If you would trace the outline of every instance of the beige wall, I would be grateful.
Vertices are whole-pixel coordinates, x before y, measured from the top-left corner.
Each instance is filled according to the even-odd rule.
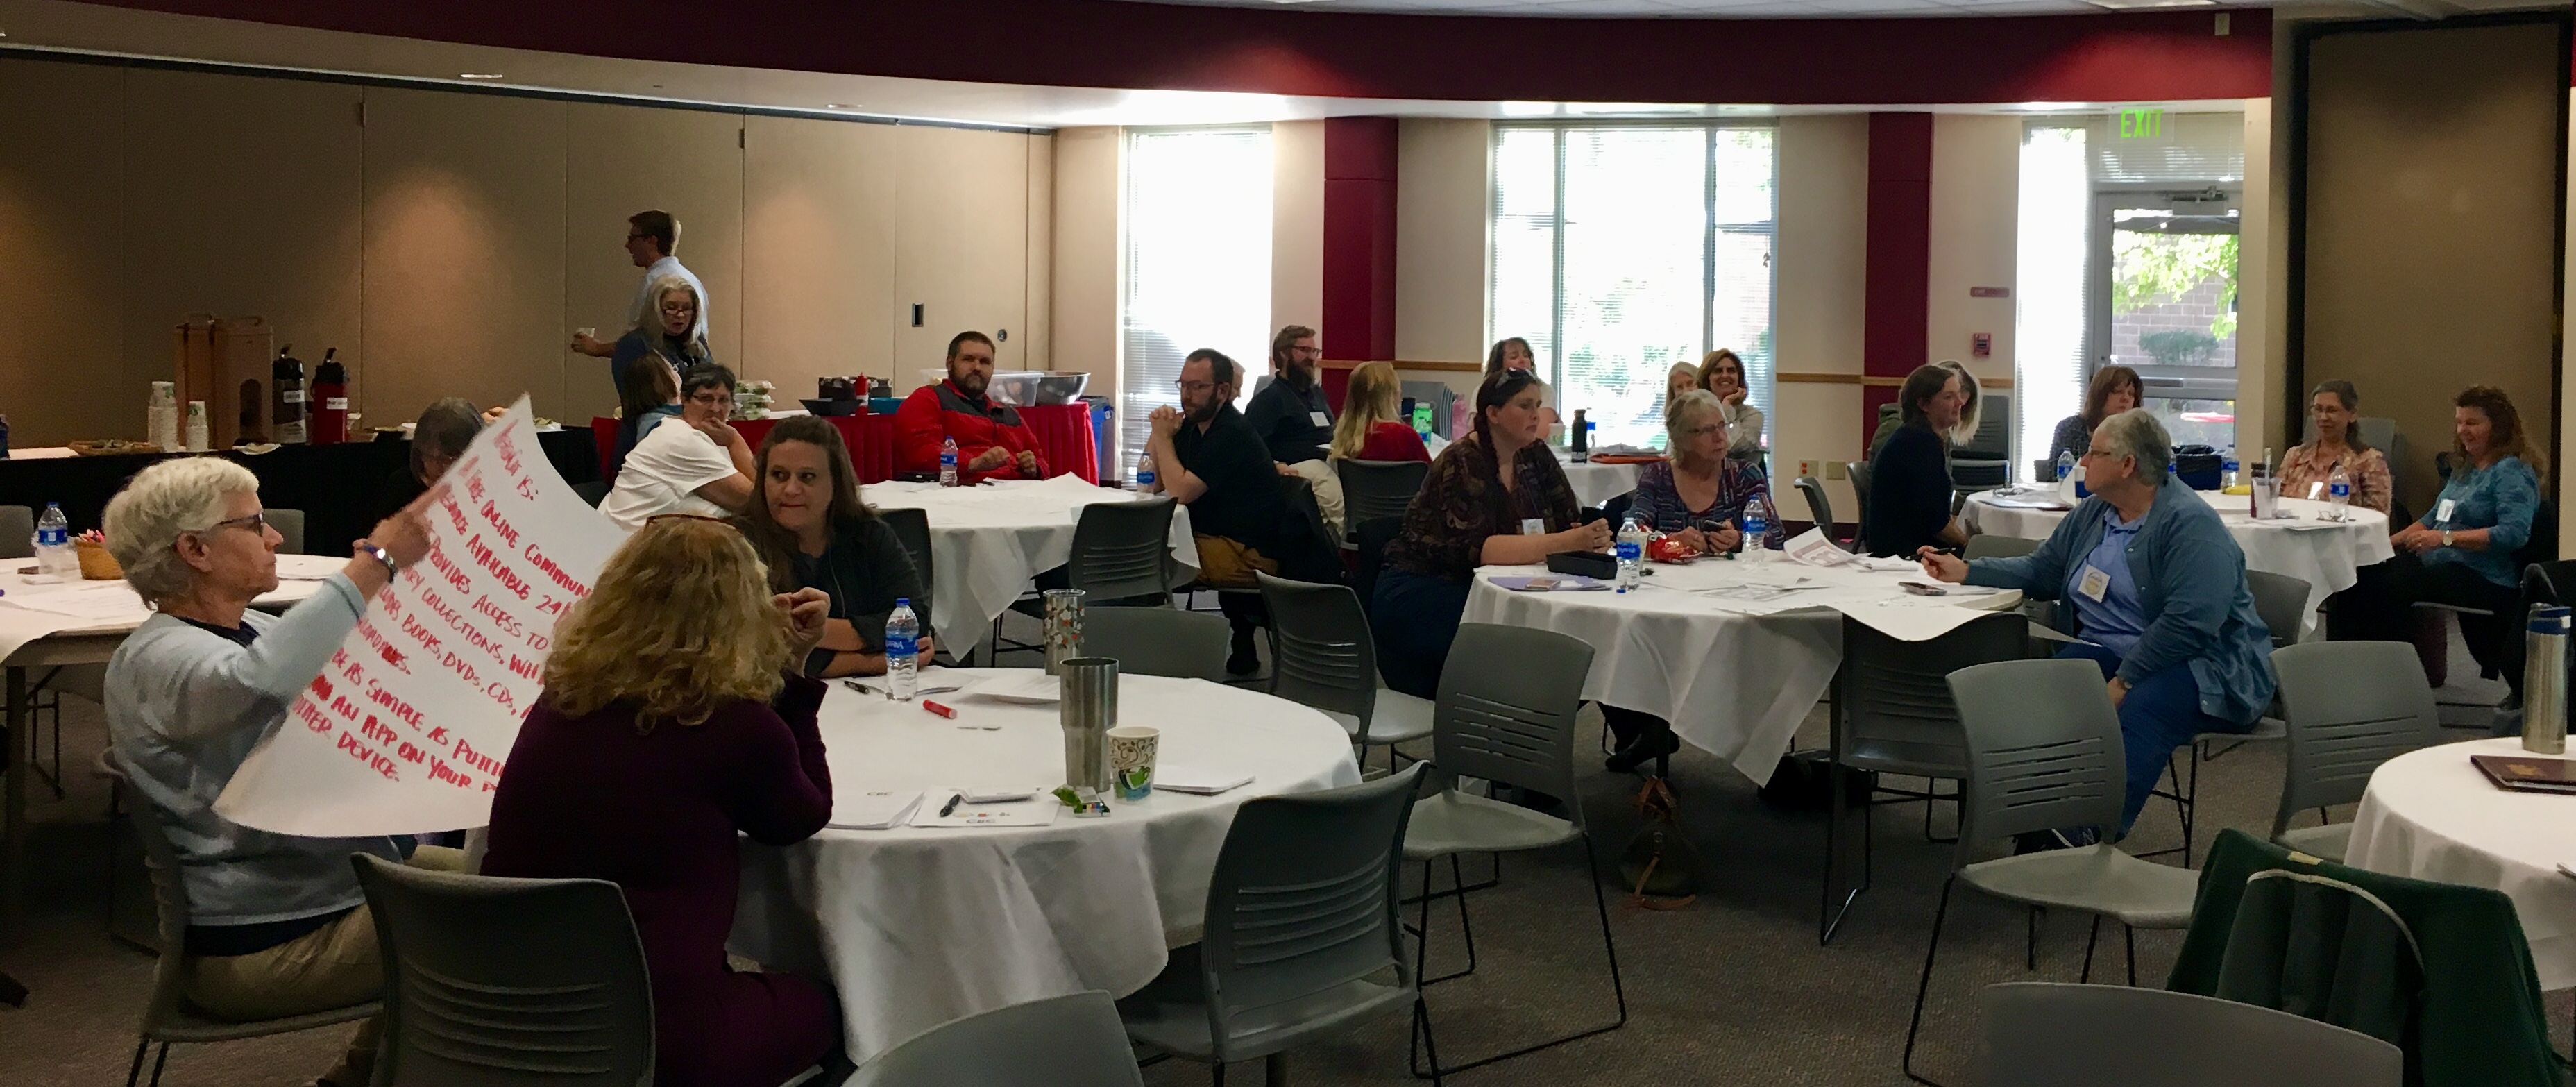
[[[1324,121],[1275,122],[1271,127],[1274,160],[1271,330],[1294,324],[1321,329],[1322,321],[1324,185]],[[1267,363],[1246,361],[1261,373]]]
[[[2282,406],[2298,399],[2285,393],[2286,321],[2286,282],[2279,254],[2287,251],[2287,223],[2273,202],[2285,157],[2275,154],[2272,99],[2247,99],[2243,105],[2244,176],[2241,202],[2237,352],[2238,394],[2236,407],[2237,447],[2245,456],[2262,449],[2284,450],[2296,435],[2283,433]]]
[[[2545,453],[2558,416],[2553,387],[2557,345],[2561,138],[2558,28],[2552,23],[2329,34],[2313,40],[2309,58],[2304,267],[2303,382],[2346,377],[2363,391],[2365,413],[2394,416],[2416,454],[2397,466],[2400,497],[2420,513],[2435,491],[2432,454],[2448,445],[2450,400],[2464,385],[2493,384],[2509,393]]]
[[[1779,372],[1860,375],[1863,371],[1863,309],[1865,298],[1868,132],[1866,115],[1785,116],[1778,128],[1779,177],[1775,301],[1775,363]],[[1769,424],[1775,492],[1785,495],[1803,460],[1815,460],[1818,478],[1825,481],[1836,520],[1857,523],[1861,514],[1847,479],[1837,478],[1832,464],[1860,457],[1867,439],[1860,423],[1861,385],[1779,381]],[[1786,517],[1806,520],[1804,506],[1790,497]]]
[[[1981,380],[2015,376],[2015,301],[2011,298],[1975,298],[1970,288],[1981,286],[2011,287],[2016,281],[2019,161],[2024,119],[2016,115],[1936,115],[1933,138],[1926,362],[1956,358]],[[1991,356],[1980,358],[1972,354],[1972,333],[1992,334]]]
[[[1088,372],[1093,394],[1118,396],[1121,311],[1121,130],[1114,127],[1078,127],[1059,130],[1054,137],[1052,291],[1050,338],[1053,368]]]
[[[1008,328],[1007,364],[1042,363],[1051,345],[1051,267],[1029,261],[1053,248],[1052,136],[841,122],[7,58],[0,61],[0,170],[0,290],[21,301],[15,333],[0,345],[0,394],[21,447],[108,436],[141,437],[147,382],[170,376],[170,326],[190,312],[263,315],[310,365],[330,346],[352,367],[354,406],[376,425],[403,421],[443,394],[497,403],[527,391],[541,413],[577,422],[614,403],[603,363],[564,350],[572,327],[618,333],[638,275],[620,247],[627,214],[649,205],[671,209],[685,224],[679,254],[708,285],[716,357],[795,396],[821,373],[909,374],[959,327]],[[926,329],[898,336],[897,302],[926,304]],[[58,392],[64,374],[81,376],[76,396]]]

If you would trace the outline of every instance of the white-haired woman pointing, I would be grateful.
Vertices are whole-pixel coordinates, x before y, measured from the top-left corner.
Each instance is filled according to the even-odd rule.
[[[402,856],[396,838],[295,838],[242,827],[213,811],[214,802],[252,748],[284,722],[291,700],[318,676],[376,591],[430,550],[424,510],[444,489],[434,488],[353,544],[356,555],[307,599],[277,617],[249,610],[251,602],[278,586],[275,552],[282,539],[265,521],[253,473],[225,458],[195,457],[160,462],[139,473],[107,506],[103,530],[128,582],[155,611],[119,648],[107,666],[104,701],[113,754],[133,788],[145,798],[176,851],[191,913],[182,952],[190,959],[188,999],[218,1017],[248,1021],[311,1012],[372,1000],[382,984],[375,931],[348,859],[353,851]],[[378,1029],[371,1021],[321,1081],[338,1087],[362,1087],[370,1081]],[[427,866],[458,867],[452,850],[417,859]]]

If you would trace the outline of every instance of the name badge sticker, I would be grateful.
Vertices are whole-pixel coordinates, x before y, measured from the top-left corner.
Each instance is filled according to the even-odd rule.
[[[1521,523],[1520,531],[1522,535],[1538,535],[1545,534],[1544,520],[1540,518],[1524,518]]]
[[[2441,499],[2438,504],[2435,516],[2435,521],[2446,523],[2453,519],[2457,500],[2451,499]]]
[[[1309,412],[1312,425],[1320,427],[1331,426],[1331,421],[1327,413],[1321,410]]]
[[[2088,564],[2084,568],[2080,577],[2077,591],[2087,598],[2098,603],[2104,599],[2109,583],[2109,577],[2104,571]]]

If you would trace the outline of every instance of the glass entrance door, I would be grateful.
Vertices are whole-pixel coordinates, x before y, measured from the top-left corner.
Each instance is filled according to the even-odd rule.
[[[2201,444],[2223,449],[2235,442],[2235,421],[2240,193],[2214,184],[2196,189],[2160,185],[2150,190],[2100,190],[2095,197],[2089,354],[2096,366],[2121,365],[2137,370],[2145,387],[2145,406],[2158,416],[2176,445]]]

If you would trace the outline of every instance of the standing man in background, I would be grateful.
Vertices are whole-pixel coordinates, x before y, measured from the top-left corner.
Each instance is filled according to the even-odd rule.
[[[1338,532],[1344,517],[1343,497],[1337,475],[1324,454],[1331,441],[1335,416],[1320,382],[1321,349],[1315,329],[1293,324],[1277,331],[1271,346],[1269,359],[1274,379],[1254,394],[1242,416],[1260,436],[1279,474],[1305,479],[1313,491],[1325,525]]]
[[[645,210],[630,217],[625,247],[634,265],[644,270],[623,328],[637,328],[656,301],[649,297],[652,283],[667,275],[685,280],[697,293],[697,309],[693,340],[703,341],[707,335],[709,303],[707,291],[696,275],[677,260],[675,252],[682,225],[668,211]],[[573,336],[572,350],[595,358],[610,358],[614,354],[614,342],[601,340],[584,331]]]

